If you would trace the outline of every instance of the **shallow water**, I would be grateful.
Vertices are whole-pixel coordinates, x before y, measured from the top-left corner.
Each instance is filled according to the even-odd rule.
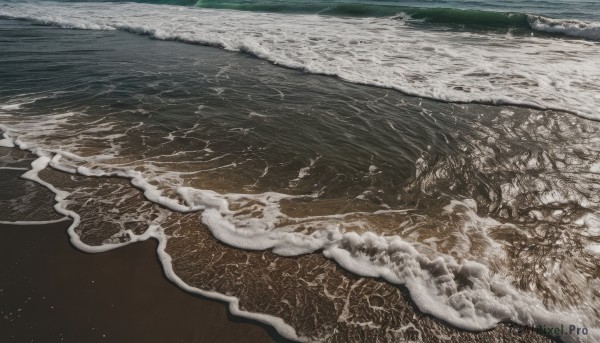
[[[600,220],[598,182],[600,178],[598,123],[568,113],[516,107],[449,103],[408,96],[390,89],[370,87],[276,66],[258,58],[213,48],[155,40],[115,30],[106,31],[53,28],[25,21],[1,20],[0,24],[3,53],[0,57],[0,128],[4,133],[3,145],[29,150],[39,158],[25,177],[55,188],[62,212],[77,219],[71,232],[74,243],[85,250],[103,250],[150,237],[161,239],[161,258],[170,277],[184,287],[223,294],[243,316],[253,312],[291,339],[340,341],[441,340],[445,337],[458,341],[544,340],[539,335],[516,336],[503,322],[548,326],[573,325],[589,328],[589,336],[562,335],[565,341],[593,341],[598,327]],[[567,39],[559,43],[592,49],[596,43]],[[154,7],[123,5],[147,9],[147,19],[154,17]],[[186,8],[168,7],[169,14]]]

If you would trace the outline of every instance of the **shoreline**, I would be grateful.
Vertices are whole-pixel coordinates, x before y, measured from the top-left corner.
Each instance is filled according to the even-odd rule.
[[[0,310],[0,342],[45,342],[51,336],[58,341],[113,342],[239,342],[241,337],[256,343],[268,342],[295,343],[281,335],[271,325],[232,314],[229,309],[229,303],[187,291],[167,278],[157,250],[160,242],[155,239],[148,239],[99,253],[91,253],[80,250],[71,243],[67,229],[72,224],[71,220],[60,220],[35,224],[31,222],[0,223],[0,232],[4,238],[0,244],[0,268],[9,276],[0,281],[0,300],[4,305]],[[413,310],[421,315],[449,327],[453,325],[431,315],[420,312],[403,287],[399,287]],[[521,339],[542,338],[558,343],[562,340],[524,330]],[[519,326],[509,325],[509,330],[500,330],[501,337],[513,331]],[[471,333],[479,335],[495,329]]]
[[[241,336],[254,342],[289,342],[268,325],[231,315],[225,303],[183,291],[165,277],[156,252],[157,242],[153,240],[141,242],[100,254],[89,254],[76,249],[69,242],[66,230],[70,222],[65,221],[57,223],[34,225],[0,224],[0,231],[4,238],[0,244],[1,265],[7,276],[0,282],[0,298],[3,304],[0,322],[0,340],[7,342],[42,341],[53,338],[59,341],[94,341],[129,342],[133,340],[149,342],[203,342],[207,341],[224,342],[237,342]],[[149,253],[155,256],[149,259]]]
[[[533,248],[555,243],[553,236],[538,236],[535,225],[555,209],[526,198],[521,201],[543,211],[505,216],[514,206],[495,186],[523,180],[532,185],[530,171],[557,192],[591,184],[588,179],[564,179],[574,172],[592,170],[593,146],[577,155],[578,169],[568,168],[572,160],[564,159],[564,143],[572,136],[575,149],[589,142],[597,131],[562,113],[548,118],[537,112],[474,106],[439,107],[437,102],[417,102],[395,93],[359,87],[315,75],[294,86],[297,73],[243,56],[226,55],[215,48],[193,48],[181,43],[142,40],[130,34],[39,29],[41,51],[77,42],[90,59],[80,66],[80,56],[53,55],[57,67],[71,62],[71,72],[56,78],[52,68],[48,80],[78,80],[99,86],[18,108],[22,102],[8,102],[6,132],[0,144],[23,153],[23,158],[5,158],[11,175],[29,180],[10,192],[1,192],[0,199],[9,204],[2,220],[15,231],[5,235],[6,280],[0,286],[0,299],[10,290],[11,305],[0,309],[5,323],[24,322],[15,333],[41,332],[33,340],[64,339],[65,332],[76,335],[65,340],[107,340],[184,341],[280,341],[270,326],[255,322],[269,317],[300,333],[286,336],[295,339],[366,341],[390,340],[434,342],[444,339],[462,341],[548,341],[534,332],[521,332],[508,321],[559,324],[570,316],[538,316],[537,296],[507,296],[506,289],[521,294],[517,285],[506,284],[495,275],[514,275],[516,280],[539,281],[539,289],[567,289],[540,274],[529,275],[546,250],[525,250],[515,243],[523,231],[537,233],[521,242]],[[283,226],[285,234],[333,223],[349,224],[349,241],[336,236],[307,236],[315,241],[338,240],[316,254],[303,254],[297,249],[308,246],[305,241],[279,239],[283,236],[248,235],[227,219],[226,193],[244,191],[229,197],[243,224],[260,217],[260,225],[278,223],[273,218],[309,219],[300,226]],[[277,188],[304,195],[322,185],[332,189],[314,202],[271,200],[265,195]],[[12,227],[10,221],[54,218],[53,209],[74,219],[70,248],[66,235],[68,223]],[[188,184],[171,183],[178,196],[162,196],[152,180],[169,182],[191,172]],[[219,316],[212,310],[192,308],[187,293],[202,300],[230,305]],[[110,66],[81,76],[84,71],[114,60],[124,55],[133,69]],[[55,303],[31,316],[31,302],[45,300],[50,289]],[[413,240],[447,257],[443,263],[429,260],[433,252],[410,248]],[[119,91],[97,75],[117,75],[128,80]],[[564,265],[580,262],[561,246],[554,247]],[[289,139],[289,145],[272,147],[272,128]],[[366,229],[354,227],[363,213],[378,214]],[[339,103],[339,113],[314,125],[314,120]],[[414,215],[406,215],[401,198],[409,209],[416,203],[425,205]],[[354,104],[365,99],[365,113],[381,113],[381,118],[373,120]],[[255,328],[230,329],[220,322],[248,324]],[[305,113],[305,98],[316,98],[314,110]],[[37,64],[30,52],[20,52],[15,38],[15,52]],[[412,180],[413,166],[425,166],[425,172]],[[45,113],[47,108],[78,109],[67,113]],[[469,304],[492,316],[463,311]],[[272,94],[253,85],[264,83],[274,86]],[[282,101],[290,105],[289,117],[280,114]],[[205,79],[189,73],[187,66],[194,65]],[[563,169],[546,167],[547,160],[560,162]],[[459,299],[422,301],[430,295]],[[109,260],[90,253],[111,250]],[[492,318],[504,319],[492,327],[482,326]],[[103,292],[96,293],[100,275],[104,275]],[[365,123],[374,128],[373,134],[361,130]],[[501,262],[509,262],[489,273],[484,272]],[[183,58],[172,69],[171,56]],[[516,136],[503,143],[507,129]],[[582,230],[572,225],[566,228],[575,235]],[[519,194],[535,191],[534,187],[522,187]],[[402,215],[387,215],[397,205]],[[19,168],[31,156],[31,168]],[[143,121],[130,121],[131,110]],[[281,205],[281,216],[268,208]],[[467,117],[457,122],[455,109]],[[55,315],[56,302],[65,308]],[[530,137],[530,147],[518,137]],[[114,156],[116,165],[102,162]],[[189,211],[210,207],[209,211],[194,213]],[[245,108],[258,108],[259,112],[246,113]],[[36,197],[38,187],[48,196]],[[78,161],[77,154],[94,157]],[[248,164],[236,163],[246,155]],[[127,47],[126,54],[112,47]],[[166,280],[170,289],[157,286]],[[220,60],[218,66],[202,62]],[[418,159],[417,151],[430,151]],[[330,220],[331,213],[345,219]],[[157,262],[147,262],[152,252]],[[250,319],[236,317],[247,312]],[[568,212],[566,219],[580,214]],[[16,85],[22,79],[14,73]],[[56,156],[55,165],[46,163]]]

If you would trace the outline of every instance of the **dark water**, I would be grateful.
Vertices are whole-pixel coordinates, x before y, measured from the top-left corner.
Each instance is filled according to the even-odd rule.
[[[600,245],[599,124],[567,113],[516,107],[449,103],[408,96],[393,90],[367,86],[280,67],[253,56],[177,42],[159,41],[124,32],[53,28],[26,21],[2,20],[0,26],[1,53],[0,58],[0,128],[4,133],[3,146],[14,145],[52,161],[28,176],[56,188],[63,212],[77,219],[70,235],[81,249],[110,249],[124,243],[155,237],[161,241],[161,257],[169,277],[186,289],[224,294],[236,310],[269,315],[258,318],[275,326],[283,335],[300,340],[353,341],[449,341],[463,342],[542,341],[548,338],[528,333],[522,337],[501,321],[529,325],[575,325],[588,328],[591,336],[562,335],[565,341],[593,341],[598,325],[598,252]],[[5,210],[0,220],[14,221],[15,211]],[[2,165],[23,167],[8,156]]]
[[[218,47],[249,54],[279,65],[314,74],[336,76],[346,81],[397,90],[407,94],[448,102],[503,104],[565,111],[596,120],[600,88],[600,72],[597,66],[600,59],[597,24],[527,15],[499,14],[495,12],[472,13],[467,16],[496,27],[492,30],[430,24],[420,19],[398,15],[379,17],[330,16],[310,14],[273,13],[200,8],[196,6],[181,6],[112,2],[87,2],[4,1],[0,7],[0,16],[30,20],[40,23],[67,28],[101,30],[118,30],[147,35],[160,40],[171,40]],[[453,15],[441,11],[440,20],[452,20]],[[502,21],[521,21],[520,28]],[[465,15],[462,10],[454,10],[461,16]]]
[[[422,19],[431,24],[479,25],[483,27],[521,27],[527,24],[526,15],[542,15],[550,18],[584,20],[595,22],[600,21],[600,6],[597,1],[587,0],[533,0],[529,1],[505,0],[472,1],[468,0],[426,0],[422,1],[406,0],[369,0],[357,1],[347,0],[339,1],[307,0],[301,1],[293,0],[154,0],[141,0],[137,2],[157,4],[167,4],[211,8],[232,9],[252,11],[265,11],[289,13],[316,13],[328,15],[363,16],[391,16],[403,13],[411,16],[415,19]],[[112,0],[109,2],[126,2]],[[80,0],[76,2],[87,2]]]

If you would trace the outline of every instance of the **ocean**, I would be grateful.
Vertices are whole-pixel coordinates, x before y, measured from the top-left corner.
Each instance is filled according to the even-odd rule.
[[[0,223],[31,223],[73,219],[69,234],[72,244],[85,252],[102,252],[147,239],[159,240],[158,255],[168,278],[185,290],[228,302],[232,314],[270,324],[284,337],[299,341],[354,342],[545,342],[555,338],[567,342],[600,342],[600,7],[598,1],[214,1],[0,1],[0,173],[17,174],[54,192],[56,205],[37,197],[32,187],[0,196]]]

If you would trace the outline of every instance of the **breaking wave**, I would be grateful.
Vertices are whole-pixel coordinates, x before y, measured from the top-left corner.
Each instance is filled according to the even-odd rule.
[[[230,9],[259,12],[316,14],[338,16],[363,17],[388,17],[422,23],[447,25],[451,27],[486,30],[518,30],[527,31],[532,30],[542,32],[565,35],[595,40],[600,40],[600,23],[587,23],[582,21],[570,19],[557,19],[539,15],[514,12],[497,12],[486,10],[434,7],[423,7],[401,6],[396,5],[392,2],[384,4],[380,3],[322,2],[266,1],[204,0],[157,0],[142,2],[149,3],[172,4],[220,9]]]
[[[526,36],[518,37],[504,33],[500,34],[419,30],[388,18],[347,18],[304,15],[301,20],[291,15],[191,8],[125,3],[52,3],[11,2],[0,8],[0,16],[26,19],[67,28],[103,30],[119,30],[149,35],[153,38],[216,46],[232,51],[244,52],[280,65],[312,73],[336,76],[350,82],[394,89],[406,94],[444,101],[518,105],[541,109],[551,109],[565,111],[595,120],[599,119],[600,70],[596,67],[600,57],[600,52],[596,43],[577,40],[556,40],[551,38]],[[544,24],[545,30],[562,30],[563,26]],[[539,18],[529,22],[534,25],[546,19]]]

